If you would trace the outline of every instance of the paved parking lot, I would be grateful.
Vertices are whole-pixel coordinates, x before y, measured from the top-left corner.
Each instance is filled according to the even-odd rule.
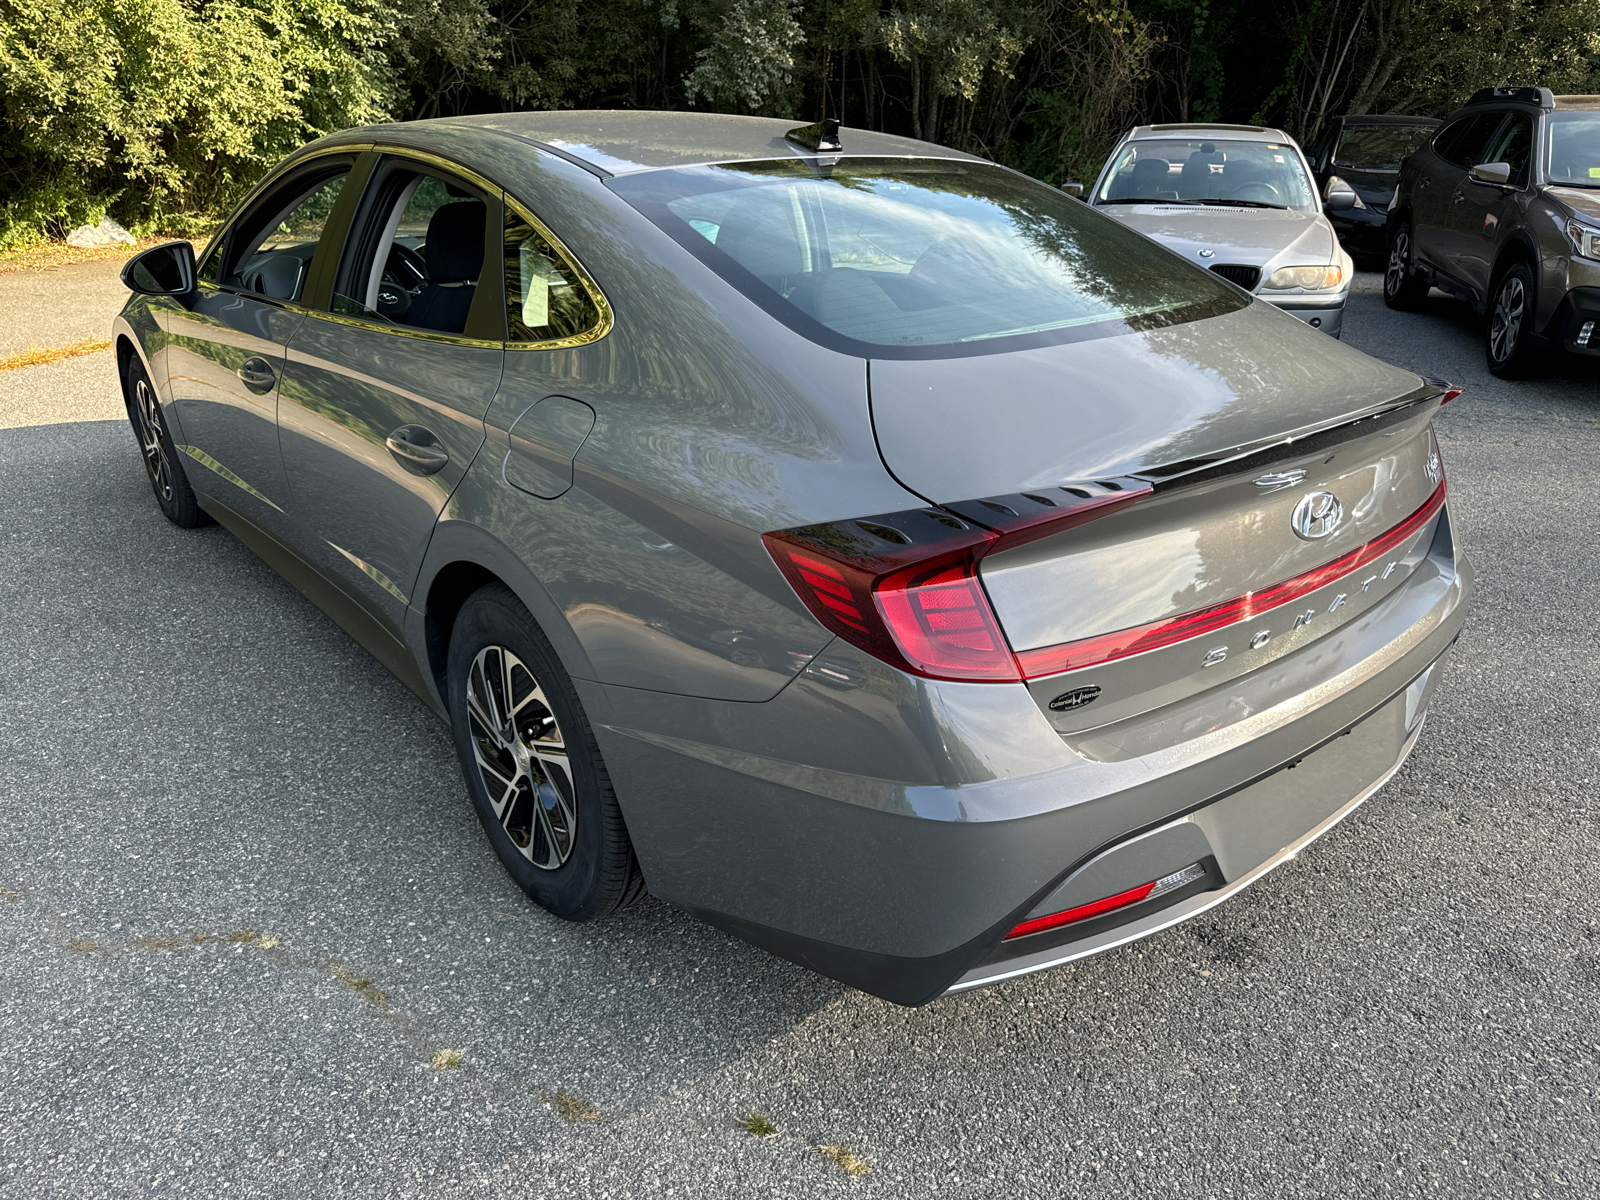
[[[1593,528],[1600,485],[1600,369],[1567,362],[1531,384],[1488,378],[1475,321],[1439,296],[1423,314],[1390,314],[1367,276],[1346,322],[1349,342],[1404,366],[1470,385],[1439,419],[1456,521],[1482,587],[1419,749],[1391,784],[1329,837],[1229,905],[1128,949],[914,1010],[899,1009],[779,962],[649,899],[618,919],[575,929],[535,910],[499,870],[470,812],[445,729],[363,651],[221,529],[178,532],[156,513],[126,426],[110,420],[0,429],[0,747],[0,1196],[822,1197],[1291,1196],[1551,1197],[1600,1194],[1600,907],[1600,737],[1600,554]],[[21,388],[91,405],[103,374],[0,376],[0,412]],[[844,1146],[870,1169],[851,1177],[815,1147]],[[753,1138],[736,1119],[758,1109],[777,1135]],[[440,1051],[459,1051],[459,1067],[434,1069]]]

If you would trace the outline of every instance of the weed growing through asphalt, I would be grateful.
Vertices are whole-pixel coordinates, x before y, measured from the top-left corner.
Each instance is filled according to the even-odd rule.
[[[184,943],[185,939],[179,936],[147,936],[135,937],[135,944],[144,949],[160,951],[175,949]]]
[[[853,1151],[840,1144],[823,1144],[815,1148],[849,1176],[862,1176],[871,1169],[867,1162]]]
[[[257,939],[257,932],[252,928],[243,928],[221,936],[224,942],[239,944],[245,944],[253,942]]]
[[[582,1098],[569,1093],[563,1088],[558,1088],[554,1095],[546,1095],[541,1098],[569,1124],[581,1121],[601,1122],[605,1119],[602,1111]]]
[[[349,968],[341,964],[335,963],[330,967],[330,971],[338,981],[364,999],[380,1008],[387,1007],[387,997],[369,978],[356,976]],[[453,1066],[459,1065],[460,1053],[456,1051],[440,1051],[441,1054],[456,1054],[456,1062],[448,1065]],[[436,1057],[434,1064],[437,1069],[440,1065]]]
[[[463,1059],[462,1051],[454,1049],[441,1049],[435,1055],[431,1064],[434,1070],[452,1070],[457,1069],[461,1066]]]
[[[766,1112],[748,1112],[739,1118],[739,1123],[744,1130],[752,1136],[763,1138],[776,1136],[779,1131]]]
[[[23,892],[0,885],[0,900],[11,902],[17,902],[21,900],[23,896]]]
[[[79,953],[90,954],[96,952],[100,948],[91,937],[79,937],[74,939],[67,944],[68,949]]]

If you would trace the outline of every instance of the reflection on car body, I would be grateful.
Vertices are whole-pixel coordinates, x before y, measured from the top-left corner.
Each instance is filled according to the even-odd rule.
[[[1416,742],[1472,586],[1448,508],[1431,415],[1453,392],[1348,349],[1062,192],[967,154],[891,136],[709,114],[511,113],[352,130],[305,147],[268,175],[200,254],[173,242],[133,259],[115,337],[132,421],[160,508],[179,526],[215,517],[323,607],[450,724],[472,802],[505,869],[534,900],[567,920],[599,918],[649,891],[755,944],[875,994],[909,1004],[1106,949],[1215,905],[1284,860],[1383,785]]]

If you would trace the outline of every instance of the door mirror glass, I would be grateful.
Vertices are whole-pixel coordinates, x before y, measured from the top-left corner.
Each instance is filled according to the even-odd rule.
[[[1351,186],[1339,176],[1331,176],[1327,183],[1324,195],[1324,209],[1330,212],[1349,210],[1355,206],[1357,195]]]
[[[123,283],[135,293],[153,296],[184,296],[195,290],[195,257],[193,247],[188,241],[174,241],[151,248],[132,258],[124,267],[121,276]]]

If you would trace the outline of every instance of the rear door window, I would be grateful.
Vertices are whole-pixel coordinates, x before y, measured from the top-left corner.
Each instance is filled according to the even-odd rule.
[[[1485,160],[1480,156],[1488,140],[1500,125],[1506,115],[1502,112],[1483,112],[1464,117],[1446,126],[1433,143],[1434,149],[1446,162],[1461,168],[1468,168]]]
[[[501,342],[505,331],[500,317],[498,255],[489,251],[498,244],[501,198],[436,166],[388,155],[374,173],[348,240],[330,308],[334,313],[397,328]]]

